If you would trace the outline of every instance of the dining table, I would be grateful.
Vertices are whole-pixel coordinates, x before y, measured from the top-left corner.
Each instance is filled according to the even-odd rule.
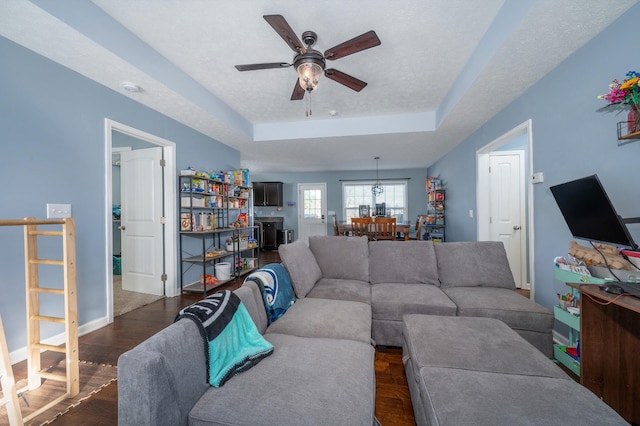
[[[411,223],[397,222],[396,225],[396,235],[402,235],[404,241],[409,240],[409,235],[410,233]],[[351,235],[352,230],[353,230],[351,222],[338,222],[337,224],[339,235]]]

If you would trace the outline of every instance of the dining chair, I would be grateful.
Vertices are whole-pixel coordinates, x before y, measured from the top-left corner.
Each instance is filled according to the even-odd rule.
[[[371,239],[371,229],[372,219],[369,217],[365,218],[351,218],[352,229],[351,236],[365,236],[369,239]]]
[[[376,240],[396,240],[396,218],[382,217],[376,217],[374,224],[374,230],[373,235]]]
[[[333,221],[334,231],[334,235],[337,236],[344,235],[344,233],[341,233],[339,227],[336,215],[333,215]]]

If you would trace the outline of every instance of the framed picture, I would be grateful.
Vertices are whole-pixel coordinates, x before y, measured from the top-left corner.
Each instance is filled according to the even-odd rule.
[[[370,206],[368,205],[359,205],[359,217],[362,218],[369,217],[370,215]]]

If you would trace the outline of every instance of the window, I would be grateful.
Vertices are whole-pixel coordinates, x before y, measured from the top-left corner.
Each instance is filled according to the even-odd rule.
[[[374,197],[371,191],[371,187],[375,184],[375,181],[363,182],[343,182],[343,216],[345,221],[349,222],[352,217],[359,217],[359,205],[370,205],[370,211],[375,212],[375,204],[385,203],[387,216],[396,217],[399,222],[404,222],[407,217],[407,181],[386,181],[380,182],[384,189],[383,193]]]
[[[303,218],[322,219],[322,195],[320,190],[310,189],[305,189],[303,192]]]

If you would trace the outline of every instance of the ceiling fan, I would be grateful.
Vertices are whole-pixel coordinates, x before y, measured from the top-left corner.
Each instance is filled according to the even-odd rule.
[[[381,44],[380,40],[374,31],[369,31],[354,38],[337,45],[325,51],[324,54],[312,48],[317,40],[317,34],[312,31],[305,31],[302,35],[302,43],[283,16],[279,15],[264,15],[263,17],[283,39],[295,53],[292,63],[280,62],[239,65],[234,66],[240,71],[247,71],[278,68],[287,68],[293,65],[299,74],[290,100],[299,100],[303,99],[305,92],[310,92],[316,88],[323,72],[326,77],[339,83],[357,92],[361,91],[368,83],[335,69],[326,69],[326,60],[335,60]]]

